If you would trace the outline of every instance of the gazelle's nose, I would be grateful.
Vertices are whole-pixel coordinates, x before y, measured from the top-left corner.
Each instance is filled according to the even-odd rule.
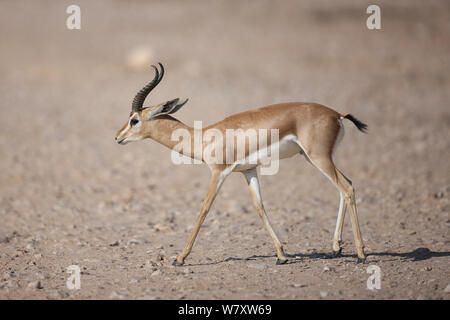
[[[122,140],[118,139],[118,137],[115,137],[115,142],[118,144],[123,144],[121,143],[125,140],[124,139],[120,139]]]

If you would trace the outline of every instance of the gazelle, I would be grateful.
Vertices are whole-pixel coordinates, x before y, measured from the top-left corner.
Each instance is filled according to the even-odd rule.
[[[360,131],[365,132],[367,126],[351,115],[343,115],[321,104],[293,102],[272,105],[236,114],[205,128],[202,133],[212,128],[224,133],[228,129],[255,129],[275,129],[279,131],[278,151],[281,159],[297,154],[304,155],[306,160],[322,172],[336,187],[340,193],[340,203],[333,241],[333,256],[338,256],[341,251],[341,238],[345,213],[349,206],[352,228],[358,257],[357,262],[365,262],[365,257],[363,242],[359,226],[354,191],[351,181],[342,174],[335,166],[332,159],[333,150],[342,138],[344,130],[342,120],[347,119],[353,122]],[[155,106],[143,107],[144,101],[148,95],[160,82],[164,74],[164,67],[159,63],[160,71],[154,65],[155,75],[154,79],[138,92],[134,98],[129,118],[123,128],[119,130],[115,139],[118,144],[150,138],[173,150],[178,142],[171,139],[172,133],[178,129],[186,130],[194,135],[194,129],[184,124],[170,115],[180,109],[188,100],[175,99]],[[246,179],[256,209],[272,239],[277,253],[277,264],[284,264],[288,260],[282,246],[267,217],[260,192],[257,170],[259,163],[249,165],[245,160],[249,158],[249,147],[242,158],[234,157],[232,161],[221,163],[212,162],[192,151],[187,156],[204,161],[212,171],[209,188],[204,200],[193,231],[183,251],[172,264],[176,266],[183,265],[191,250],[200,228],[222,184],[231,172],[242,172]],[[203,140],[202,147],[206,148],[211,141]],[[224,150],[224,155],[231,151],[236,156],[236,150]]]

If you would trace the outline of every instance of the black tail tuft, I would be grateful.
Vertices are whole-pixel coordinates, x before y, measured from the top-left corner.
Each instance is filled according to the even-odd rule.
[[[347,114],[344,118],[348,119],[354,123],[358,129],[362,132],[367,133],[368,126],[364,123],[360,121],[350,114]]]

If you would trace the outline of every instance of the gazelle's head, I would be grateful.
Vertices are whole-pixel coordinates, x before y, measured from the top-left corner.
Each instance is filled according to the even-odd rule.
[[[152,120],[159,116],[171,114],[179,110],[188,100],[181,101],[177,98],[154,106],[143,107],[143,103],[150,92],[157,86],[164,76],[164,68],[162,64],[158,63],[162,71],[158,71],[158,68],[152,65],[155,70],[155,78],[137,93],[133,100],[132,107],[129,118],[125,124],[117,133],[115,139],[118,144],[125,144],[131,141],[137,141],[149,137],[152,129]]]

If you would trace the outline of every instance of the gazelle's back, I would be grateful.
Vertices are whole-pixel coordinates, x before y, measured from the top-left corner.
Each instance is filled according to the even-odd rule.
[[[280,130],[280,138],[288,134],[296,134],[293,129],[299,125],[303,126],[307,126],[308,122],[313,118],[317,119],[318,117],[329,118],[338,120],[343,115],[325,106],[315,103],[291,102],[271,105],[234,114],[204,129],[215,128],[220,130],[233,129],[253,129],[257,128],[264,129],[276,129]]]

